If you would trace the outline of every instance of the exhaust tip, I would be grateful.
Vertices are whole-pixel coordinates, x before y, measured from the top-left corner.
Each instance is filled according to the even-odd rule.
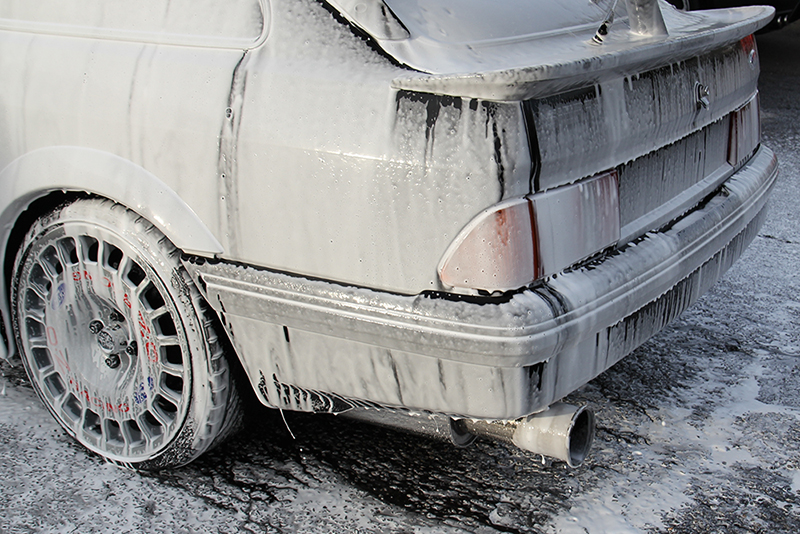
[[[546,410],[518,421],[513,437],[512,443],[525,450],[565,461],[570,467],[577,467],[581,465],[588,455],[595,433],[595,417],[592,411],[584,406],[580,407],[564,403],[555,403]]]
[[[592,410],[585,407],[579,407],[572,420],[572,425],[568,432],[568,452],[569,458],[567,462],[570,467],[578,467],[583,463],[587,456],[593,442],[595,431],[595,416]]]
[[[459,421],[462,429],[470,433],[510,443],[524,450],[565,461],[570,467],[579,467],[585,460],[590,450],[595,434],[595,414],[585,406],[580,407],[564,403],[555,403],[543,411],[517,420],[497,421],[489,421],[464,419]]]

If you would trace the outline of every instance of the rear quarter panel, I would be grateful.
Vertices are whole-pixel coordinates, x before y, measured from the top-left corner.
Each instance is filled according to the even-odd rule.
[[[270,3],[269,31],[264,41],[251,50],[137,41],[0,30],[3,47],[0,62],[7,83],[0,89],[0,170],[17,158],[46,147],[75,146],[105,152],[131,162],[169,187],[223,245],[225,259],[347,283],[411,293],[438,287],[436,265],[453,237],[476,213],[503,198],[529,193],[530,162],[522,113],[519,104],[489,104],[467,99],[439,99],[393,90],[391,80],[405,70],[374,50],[316,1],[276,0]],[[109,171],[108,181],[91,190],[125,204],[125,180]],[[155,224],[181,215],[156,214]],[[13,223],[16,212],[2,214],[6,225]],[[54,179],[60,189],[70,186]]]

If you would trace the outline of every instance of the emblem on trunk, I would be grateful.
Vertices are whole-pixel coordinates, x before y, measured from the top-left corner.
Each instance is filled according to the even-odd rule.
[[[709,87],[699,82],[696,82],[695,87],[695,94],[697,107],[698,111],[700,108],[707,109],[709,108],[710,102],[709,95],[710,97],[710,92]]]

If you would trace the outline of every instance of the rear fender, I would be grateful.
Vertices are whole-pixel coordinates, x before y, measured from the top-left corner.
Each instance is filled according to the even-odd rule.
[[[56,191],[89,193],[108,198],[126,206],[151,222],[181,250],[194,255],[213,257],[223,252],[222,245],[192,209],[164,182],[138,165],[113,154],[93,149],[68,146],[40,148],[14,160],[0,172],[0,248],[4,265],[16,254],[17,250],[8,250],[10,236],[21,214],[34,201]],[[9,282],[5,269],[0,269],[0,307],[9,343],[13,345],[13,329],[10,321]],[[13,351],[0,339],[0,358],[6,359]]]

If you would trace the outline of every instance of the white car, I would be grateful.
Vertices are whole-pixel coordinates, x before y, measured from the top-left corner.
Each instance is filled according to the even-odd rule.
[[[260,402],[277,409],[337,413],[443,437],[465,446],[477,435],[495,437],[578,466],[587,455],[595,425],[591,410],[558,402],[615,363],[680,314],[721,276],[758,232],[778,169],[773,152],[760,144],[756,32],[774,13],[768,6],[685,13],[657,0],[418,0],[136,0],[3,0],[0,7],[0,216],[2,355],[19,353],[36,391],[57,421],[83,445],[114,462],[143,470],[185,464],[224,438],[238,424],[240,405],[234,370],[243,369]]]

